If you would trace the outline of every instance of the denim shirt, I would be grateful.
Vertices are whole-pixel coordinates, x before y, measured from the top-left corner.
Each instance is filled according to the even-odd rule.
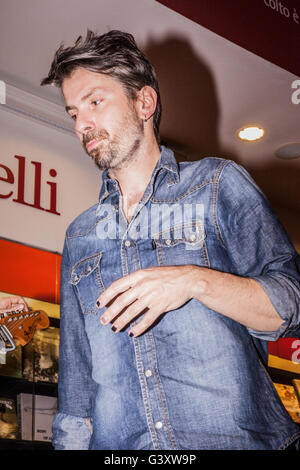
[[[160,159],[138,207],[129,224],[124,216],[118,183],[104,172],[99,202],[79,216],[68,228],[62,257],[61,288],[61,336],[59,376],[59,409],[53,423],[53,444],[56,449],[166,450],[173,449],[284,449],[299,438],[300,433],[283,406],[265,368],[267,357],[267,341],[277,340],[281,336],[298,334],[300,321],[299,258],[263,194],[243,168],[230,160],[210,157],[196,162],[177,163],[172,151],[162,146]],[[149,267],[190,264],[256,279],[264,289],[284,322],[277,332],[254,331],[192,299],[177,309],[166,313],[147,332],[136,338],[128,337],[129,326],[122,332],[114,333],[109,326],[103,326],[99,320],[104,311],[96,306],[97,297],[114,281],[137,270]]]

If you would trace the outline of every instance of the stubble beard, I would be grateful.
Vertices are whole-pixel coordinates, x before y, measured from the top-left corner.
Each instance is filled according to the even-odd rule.
[[[117,169],[124,168],[129,162],[133,160],[136,153],[140,148],[144,134],[144,130],[143,121],[141,121],[133,110],[131,116],[123,120],[123,122],[119,125],[114,137],[110,137],[107,131],[103,129],[99,131],[87,133],[83,139],[83,146],[86,152],[93,160],[97,167],[101,170]],[[99,144],[94,148],[88,152],[86,148],[86,144],[94,139],[99,140]]]

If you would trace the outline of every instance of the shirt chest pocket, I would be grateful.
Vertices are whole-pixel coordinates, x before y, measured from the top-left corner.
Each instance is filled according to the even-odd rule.
[[[189,264],[209,266],[209,261],[205,242],[206,236],[203,222],[194,222],[196,223],[185,224],[178,226],[171,227],[169,230],[163,231],[153,236],[153,245],[156,247],[158,260],[159,265],[184,265]]]
[[[84,314],[95,314],[99,312],[96,302],[97,299],[104,290],[104,286],[102,281],[100,267],[102,254],[101,252],[81,260],[72,267],[70,282],[75,287],[82,310]]]

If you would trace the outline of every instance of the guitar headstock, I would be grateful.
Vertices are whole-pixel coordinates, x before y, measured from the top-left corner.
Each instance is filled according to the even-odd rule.
[[[9,332],[15,341],[16,340],[23,346],[29,343],[35,333],[36,329],[44,329],[49,327],[50,323],[49,319],[45,311],[40,310],[36,310],[28,309],[30,310],[17,311],[13,311],[4,313],[0,313],[0,326],[6,327]]]

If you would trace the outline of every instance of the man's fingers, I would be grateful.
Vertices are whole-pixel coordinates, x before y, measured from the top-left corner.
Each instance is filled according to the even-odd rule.
[[[22,297],[20,297],[14,296],[16,297],[12,297],[0,299],[0,311],[19,310],[28,309],[28,305]]]
[[[152,326],[155,322],[162,314],[163,313],[159,311],[161,310],[157,310],[153,309],[149,309],[144,315],[142,319],[138,322],[129,330],[128,335],[131,337],[136,337],[142,334]]]
[[[121,314],[124,309],[126,309],[134,302],[139,298],[140,294],[140,290],[137,286],[133,288],[130,288],[125,292],[118,296],[107,308],[105,312],[100,319],[101,323],[105,325],[113,321],[115,317]]]
[[[158,267],[139,270],[112,283],[110,287],[103,292],[99,298],[97,303],[99,308],[106,307],[106,308],[100,319],[102,325],[112,324],[113,331],[117,332],[123,329],[135,320],[139,316],[135,325],[133,325],[129,332],[131,336],[137,336],[141,334],[151,327],[163,313],[176,308],[190,298],[186,296],[185,290],[182,285],[182,273],[183,269],[180,267]]]
[[[112,300],[117,296],[123,292],[127,291],[131,287],[138,281],[140,277],[139,272],[135,272],[122,278],[112,283],[101,295],[97,300],[97,307],[101,308],[107,305]]]
[[[113,323],[111,328],[112,330],[113,331],[117,333],[123,329],[133,321],[140,315],[141,315],[148,310],[147,302],[144,298],[143,300],[137,300],[134,302],[127,308],[118,317]]]

